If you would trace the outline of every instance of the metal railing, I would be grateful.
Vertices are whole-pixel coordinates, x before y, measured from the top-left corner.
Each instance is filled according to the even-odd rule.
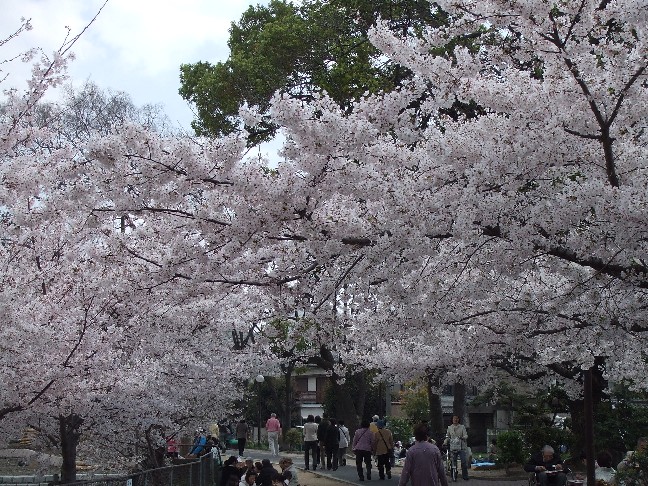
[[[194,460],[175,460],[173,465],[122,476],[109,476],[78,481],[74,485],[111,486],[216,486],[220,484],[220,480],[222,468],[222,460],[217,450],[213,449],[211,453],[206,454]]]

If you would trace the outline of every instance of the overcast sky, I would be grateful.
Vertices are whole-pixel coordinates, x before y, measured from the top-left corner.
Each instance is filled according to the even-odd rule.
[[[103,88],[128,92],[137,106],[147,103],[161,103],[174,124],[188,129],[193,114],[178,94],[180,64],[201,61],[217,62],[226,60],[228,53],[227,42],[230,23],[237,20],[250,4],[267,4],[268,0],[108,0],[104,9],[73,49],[77,59],[71,64],[70,73],[74,85],[79,86],[88,78]],[[19,27],[21,17],[30,18],[33,29],[0,48],[0,62],[21,49],[40,47],[49,54],[59,47],[67,34],[66,26],[70,27],[73,34],[80,32],[102,6],[105,0],[0,0],[0,39],[4,39]],[[2,86],[20,86],[28,70],[13,63],[1,65],[0,79],[9,71],[10,77]]]

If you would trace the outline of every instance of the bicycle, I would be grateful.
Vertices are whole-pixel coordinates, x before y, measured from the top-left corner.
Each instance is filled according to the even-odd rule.
[[[458,454],[455,454],[447,448],[446,453],[446,471],[455,483],[458,477],[458,471],[457,464]]]

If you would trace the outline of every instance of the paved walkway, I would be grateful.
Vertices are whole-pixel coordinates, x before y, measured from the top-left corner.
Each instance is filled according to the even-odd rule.
[[[372,480],[360,482],[358,478],[354,460],[349,458],[346,466],[339,467],[336,471],[318,469],[310,472],[320,476],[348,484],[367,486],[374,484],[377,486],[397,486],[400,478],[401,467],[392,468],[392,479],[379,480],[378,476],[378,472],[376,468],[372,469]],[[510,480],[503,478],[482,478],[474,477],[466,481],[459,478],[455,484],[450,479],[449,484],[460,486],[495,486],[499,485],[512,486],[528,486],[528,479],[514,479]],[[250,449],[243,455],[259,460],[265,458],[269,458],[275,465],[279,457],[272,457],[269,451],[262,451]],[[287,456],[292,458],[295,465],[299,470],[304,468],[303,453],[282,453],[280,457]],[[223,456],[228,457],[231,450]]]

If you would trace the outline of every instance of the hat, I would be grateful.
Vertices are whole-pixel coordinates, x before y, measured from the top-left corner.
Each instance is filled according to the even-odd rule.
[[[373,421],[375,422],[379,420],[379,416],[378,415],[374,415],[372,418]]]
[[[386,424],[384,420],[378,420],[377,423],[377,427],[380,428],[384,428]]]

